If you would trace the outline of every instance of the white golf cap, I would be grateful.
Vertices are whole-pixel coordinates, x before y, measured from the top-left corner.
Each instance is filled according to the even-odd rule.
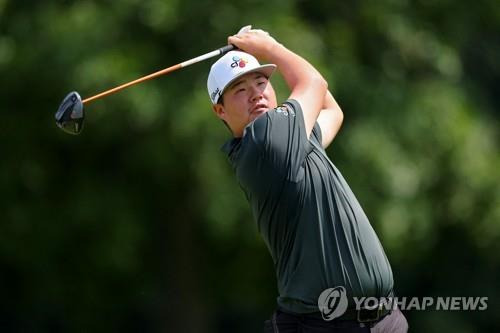
[[[220,58],[212,65],[208,78],[207,85],[209,96],[213,104],[217,104],[220,97],[224,93],[225,89],[237,79],[243,75],[253,72],[260,72],[269,78],[276,68],[275,64],[260,65],[256,58],[250,54],[240,51],[230,51]]]

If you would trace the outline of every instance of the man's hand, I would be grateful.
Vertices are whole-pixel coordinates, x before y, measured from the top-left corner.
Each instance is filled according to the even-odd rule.
[[[280,44],[272,37],[266,32],[262,30],[258,29],[251,29],[245,32],[235,35],[228,37],[228,43],[234,45],[243,51],[249,53],[253,55],[259,59],[267,61],[269,60],[269,55],[272,51],[272,48]]]

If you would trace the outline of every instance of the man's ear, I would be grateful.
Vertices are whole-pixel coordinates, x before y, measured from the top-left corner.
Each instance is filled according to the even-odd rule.
[[[225,117],[226,115],[224,106],[222,104],[218,103],[219,104],[212,105],[213,112],[215,113],[217,117],[223,120],[225,120]]]

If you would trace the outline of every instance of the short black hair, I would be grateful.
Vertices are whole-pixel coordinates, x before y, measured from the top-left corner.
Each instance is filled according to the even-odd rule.
[[[217,104],[219,104],[224,105],[224,101],[223,96],[222,94],[218,99],[216,103]]]

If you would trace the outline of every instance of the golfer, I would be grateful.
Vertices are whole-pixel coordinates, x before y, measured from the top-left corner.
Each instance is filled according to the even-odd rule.
[[[258,228],[271,254],[275,266],[279,293],[276,311],[265,324],[265,332],[406,332],[409,327],[401,311],[382,308],[357,309],[352,297],[391,297],[393,290],[393,277],[390,265],[379,240],[357,200],[339,171],[331,162],[324,150],[334,139],[343,121],[343,114],[333,97],[324,78],[310,63],[288,49],[262,30],[251,30],[229,37],[227,41],[242,51],[230,51],[211,66],[207,84],[213,110],[231,131],[233,138],[222,147],[249,202]],[[278,106],[275,93],[269,79],[275,70],[279,70],[290,90],[290,97]],[[336,288],[336,297],[331,298],[320,308],[321,295],[333,295],[329,288]],[[261,66],[256,58],[271,64]]]

